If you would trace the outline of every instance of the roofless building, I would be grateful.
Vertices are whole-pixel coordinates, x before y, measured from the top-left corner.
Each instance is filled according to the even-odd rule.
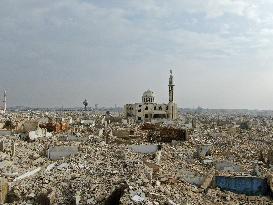
[[[177,117],[177,106],[175,102],[174,101],[174,83],[172,70],[170,70],[169,85],[168,84],[169,90],[169,103],[165,104],[159,104],[155,103],[155,99],[154,92],[150,90],[145,91],[143,94],[142,99],[142,103],[128,104],[125,105],[124,108],[125,117],[128,118],[133,117],[131,118],[135,118],[136,121],[150,121],[153,119],[166,119],[175,120]]]

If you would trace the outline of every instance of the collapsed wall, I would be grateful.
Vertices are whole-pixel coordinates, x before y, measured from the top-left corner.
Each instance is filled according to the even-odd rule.
[[[173,141],[185,141],[188,139],[187,130],[178,128],[170,127],[164,127],[157,125],[146,123],[140,128],[143,130],[149,131],[148,132],[147,137],[149,142],[162,142],[169,143]]]

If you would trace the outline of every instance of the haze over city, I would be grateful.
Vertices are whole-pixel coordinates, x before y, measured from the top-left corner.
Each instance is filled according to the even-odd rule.
[[[272,66],[273,48],[273,2],[268,0],[239,0],[235,1],[227,0],[172,0],[166,1],[160,0],[116,1],[80,0],[46,0],[0,0],[0,89],[8,91],[8,106],[18,105],[42,107],[67,106],[81,106],[84,99],[88,99],[90,106],[97,104],[104,106],[123,105],[127,103],[141,101],[142,93],[149,88],[155,92],[156,101],[160,103],[168,101],[168,80],[169,70],[173,69],[175,77],[175,99],[179,107],[232,108],[265,109],[273,109],[273,70]]]
[[[0,204],[10,205],[19,204],[51,205],[55,204],[82,205],[234,205],[240,204],[257,205],[273,205],[273,199],[273,11],[273,0],[100,0],[0,0]]]

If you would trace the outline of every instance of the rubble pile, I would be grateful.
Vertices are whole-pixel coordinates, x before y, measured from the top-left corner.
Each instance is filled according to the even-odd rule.
[[[138,124],[130,120],[125,122],[119,114],[113,115],[85,111],[87,112],[33,112],[11,113],[1,116],[2,128],[0,132],[0,203],[15,204],[122,204],[148,204],[152,205],[161,204],[177,205],[204,204],[273,204],[272,196],[273,160],[272,147],[273,119],[269,116],[246,115],[238,113],[183,113],[178,120],[171,122],[148,123]],[[63,124],[54,130],[50,123]],[[38,134],[40,129],[46,129],[45,133]],[[247,129],[241,124],[247,122]],[[36,132],[35,138],[32,132]]]

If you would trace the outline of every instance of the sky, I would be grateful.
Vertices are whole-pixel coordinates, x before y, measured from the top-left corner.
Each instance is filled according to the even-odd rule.
[[[81,106],[84,99],[88,100],[91,107],[97,104],[101,106],[122,106],[127,103],[140,102],[144,91],[150,89],[155,92],[156,102],[161,103],[168,102],[168,86],[169,70],[173,69],[175,84],[175,99],[179,107],[188,108],[195,108],[199,106],[206,108],[236,108],[259,109],[273,109],[273,0],[125,0],[0,0],[0,92],[6,89],[8,93],[8,106],[20,105],[38,107],[76,107]]]

